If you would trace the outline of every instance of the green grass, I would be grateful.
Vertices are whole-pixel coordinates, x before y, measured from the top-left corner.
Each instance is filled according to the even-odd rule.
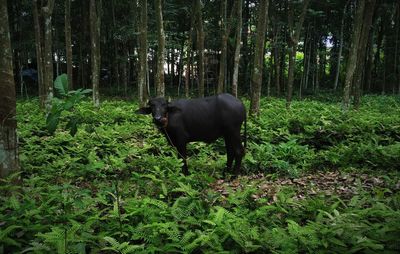
[[[135,115],[136,106],[133,102],[104,101],[100,109],[93,108],[90,102],[81,102],[73,112],[64,113],[62,117],[79,116],[81,122],[74,138],[65,129],[65,120],[52,136],[47,132],[45,118],[38,108],[38,101],[32,100],[17,103],[22,183],[16,186],[11,179],[0,180],[0,253],[13,253],[22,251],[36,253],[297,253],[398,253],[400,249],[400,186],[400,97],[380,96],[366,96],[359,111],[341,112],[339,103],[309,100],[293,102],[291,112],[285,111],[285,102],[280,99],[262,99],[260,119],[249,119],[247,153],[243,163],[244,175],[235,180],[220,180],[226,162],[223,140],[210,145],[195,143],[189,145],[189,168],[191,175],[186,177],[181,174],[181,161],[162,135],[152,125],[150,117]],[[326,183],[331,180],[328,195]]]

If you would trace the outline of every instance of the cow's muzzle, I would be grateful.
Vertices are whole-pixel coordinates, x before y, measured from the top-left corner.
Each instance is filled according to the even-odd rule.
[[[161,127],[166,128],[168,124],[168,118],[166,117],[154,117],[154,121],[157,126]]]

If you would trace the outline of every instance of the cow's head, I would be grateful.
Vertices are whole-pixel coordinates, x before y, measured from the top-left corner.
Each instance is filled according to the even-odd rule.
[[[136,111],[137,114],[152,114],[154,123],[159,127],[164,127],[164,128],[168,125],[168,121],[169,101],[162,97],[158,97],[156,98],[150,99],[147,104],[147,107],[143,107],[141,108]]]

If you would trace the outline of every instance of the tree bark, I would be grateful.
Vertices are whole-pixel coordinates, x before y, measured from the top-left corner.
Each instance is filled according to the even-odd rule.
[[[238,76],[239,72],[240,56],[241,43],[242,35],[242,0],[236,0],[237,13],[236,36],[235,48],[234,59],[234,64],[232,82],[232,93],[236,98],[238,94]]]
[[[224,88],[225,76],[225,72],[227,61],[227,42],[228,38],[227,17],[227,0],[222,0],[221,3],[221,29],[221,51],[219,65],[219,73],[217,90],[217,94],[219,94],[223,92]]]
[[[90,0],[90,23],[91,45],[91,68],[92,84],[93,102],[96,108],[100,106],[99,90],[100,68],[100,31],[101,1],[94,0]]]
[[[16,112],[16,95],[13,71],[12,56],[12,50],[10,41],[10,37],[7,6],[7,0],[0,0],[0,66],[1,66],[0,71],[0,178],[5,177],[19,169],[18,148]]]
[[[289,3],[288,17],[289,35],[289,40],[288,47],[289,55],[288,78],[287,90],[286,107],[289,108],[291,104],[293,91],[294,76],[295,62],[297,47],[300,35],[301,29],[302,28],[306,13],[310,0],[304,0],[302,11],[300,15],[299,20],[294,27],[294,13],[293,6],[291,7]]]
[[[399,42],[400,18],[400,3],[398,2],[396,6],[395,25],[395,31],[396,29],[395,36],[395,47],[394,62],[395,74],[395,78],[397,85],[397,94],[399,94],[400,96],[400,77],[399,58]]]
[[[44,19],[44,52],[43,50],[44,56],[43,58],[44,62],[44,84],[45,102],[45,106],[46,112],[49,112],[51,107],[51,101],[53,97],[53,61],[52,38],[52,17],[54,6],[54,0],[48,0],[47,5],[42,8]]]
[[[118,29],[116,24],[115,11],[115,0],[112,0],[111,3],[112,22],[113,30],[112,43],[113,41],[113,54],[114,52],[113,58],[113,62],[112,73],[113,71],[112,79],[114,84],[112,85],[117,85],[117,90],[119,91],[121,80],[120,81],[121,74],[120,76],[119,62],[120,64],[118,49],[118,41],[115,35],[115,33]]]
[[[350,0],[347,0],[347,1],[344,7],[342,15],[340,31],[340,35],[339,39],[340,43],[338,56],[336,70],[334,85],[334,89],[335,91],[337,90],[339,78],[340,70],[341,59],[343,50],[344,38],[344,25],[346,10]]]
[[[72,50],[71,29],[71,18],[70,14],[71,10],[71,0],[66,0],[65,3],[65,37],[66,51],[67,65],[68,85],[69,89],[73,90],[74,87],[73,82],[73,78],[72,57]]]
[[[274,78],[275,82],[276,95],[279,96],[281,91],[280,80],[280,69],[281,63],[280,65],[279,48],[279,43],[278,45],[279,39],[279,34],[280,26],[274,22],[274,26],[273,31],[274,29],[273,36],[273,51],[272,49],[273,55],[274,64],[275,80]]]
[[[191,34],[189,34],[187,50],[186,55],[186,64],[185,83],[185,97],[188,98],[189,96],[189,88],[191,72],[191,59],[192,41],[192,35],[193,29],[191,28],[192,29],[188,32]]]
[[[121,69],[122,74],[121,81],[122,79],[123,91],[124,97],[127,98],[128,94],[128,76],[129,52],[127,43],[125,41],[125,44],[123,46],[123,55],[121,65],[122,71]]]
[[[39,18],[39,7],[37,1],[38,0],[33,0],[33,16],[34,20],[35,40],[36,57],[38,76],[38,88],[40,107],[43,109],[45,105],[44,83],[44,77],[43,73],[44,69],[43,54],[43,47],[42,49],[43,41],[43,37],[41,32],[41,28]]]
[[[264,57],[265,39],[265,35],[267,27],[268,5],[268,0],[261,0],[259,6],[257,26],[257,30],[255,50],[254,63],[251,80],[251,94],[252,94],[251,98],[250,115],[259,115],[260,107],[260,100],[261,94],[263,65]]]
[[[357,8],[355,17],[354,21],[353,32],[351,41],[352,41],[347,64],[345,81],[344,85],[343,104],[343,109],[348,111],[350,104],[350,92],[354,74],[356,68],[357,60],[357,54],[362,27],[363,17],[365,6],[365,0],[359,0],[357,3]]]
[[[193,15],[192,14],[191,27],[189,31],[189,35],[187,45],[186,60],[186,64],[185,83],[185,97],[188,98],[189,98],[189,90],[191,74],[192,68],[191,69],[192,63],[192,46],[193,42],[192,41],[194,27],[193,29],[194,21]],[[192,11],[193,14],[196,11]]]
[[[204,37],[205,37],[204,33],[203,22],[202,13],[203,9],[202,5],[201,0],[196,0],[196,22],[197,39],[198,61],[198,89],[199,97],[204,97]]]
[[[249,4],[250,6],[250,0],[243,0],[244,2],[243,7],[242,24],[243,22],[242,29],[242,37],[243,35],[242,42],[243,42],[241,52],[242,50],[242,56],[243,76],[241,80],[242,81],[241,83],[245,84],[244,90],[248,88],[250,84],[250,54],[249,37],[250,32],[249,29],[250,17],[251,17],[250,13],[250,9]]]
[[[140,106],[144,106],[147,98],[146,82],[147,78],[147,0],[140,0],[139,5],[140,3],[140,18],[139,49],[139,67],[138,82],[139,104]]]
[[[163,25],[163,21],[162,6],[161,0],[155,0],[156,15],[157,33],[158,44],[157,55],[157,61],[156,84],[156,95],[159,96],[164,97],[165,95],[164,71],[165,55],[165,34]]]
[[[354,92],[355,92],[354,97],[354,105],[355,109],[358,109],[360,105],[361,88],[362,74],[364,73],[364,69],[366,60],[367,45],[372,23],[376,0],[367,0],[365,8],[361,31],[357,53],[357,61],[356,68],[354,76],[354,83],[355,87]]]

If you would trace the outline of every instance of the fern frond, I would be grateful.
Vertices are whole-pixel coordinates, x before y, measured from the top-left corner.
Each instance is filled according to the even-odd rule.
[[[0,230],[0,241],[1,241],[7,237],[12,231],[18,228],[21,228],[21,226],[13,225],[11,225],[9,226],[3,230]]]
[[[168,207],[168,205],[164,202],[160,200],[150,198],[146,198],[144,201],[145,206],[146,205],[148,204],[153,205],[157,207],[162,210],[166,210]]]

